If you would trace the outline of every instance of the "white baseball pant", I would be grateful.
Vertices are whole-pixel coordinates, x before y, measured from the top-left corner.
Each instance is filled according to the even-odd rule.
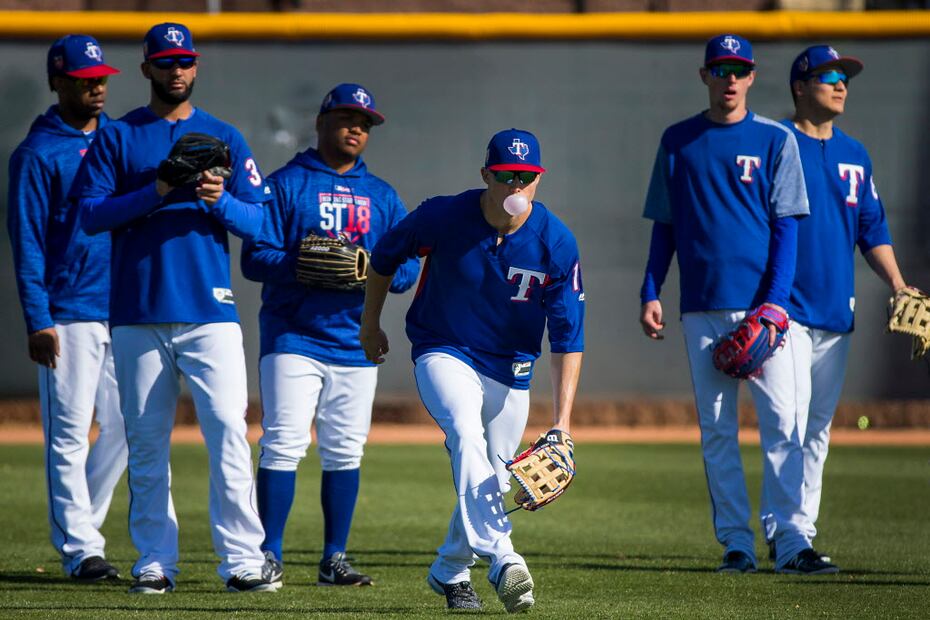
[[[701,433],[701,440],[716,537],[727,551],[740,550],[755,559],[754,535],[750,525],[751,512],[738,443],[738,390],[740,381],[726,375],[713,366],[712,349],[718,339],[733,330],[747,312],[743,311],[714,311],[682,314],[682,321]],[[800,437],[804,415],[798,398],[792,350],[794,343],[788,332],[784,345],[764,364],[761,376],[746,381],[754,400],[758,420],[763,461],[762,503],[769,508],[772,535],[777,551],[776,567],[781,567],[796,554],[809,546],[805,533],[808,529],[807,520],[802,511],[803,460]]]
[[[792,322],[790,328],[790,336],[793,342],[791,350],[793,356],[800,414],[806,414],[806,422],[801,418],[803,457],[803,512],[806,518],[805,535],[810,543],[816,535],[816,524],[819,514],[824,466],[828,453],[831,423],[842,391],[850,342],[850,334],[833,332],[811,328]],[[771,539],[774,527],[770,522],[770,510],[763,499],[760,514],[766,538]]]
[[[511,540],[511,523],[505,513],[503,498],[510,489],[510,474],[503,464],[515,454],[525,429],[529,410],[529,391],[511,388],[480,374],[463,362],[445,353],[433,352],[418,357],[415,362],[415,378],[422,403],[446,435],[445,445],[450,457],[457,500],[446,537],[429,572],[441,583],[455,583],[470,579],[470,568],[478,556],[490,563],[488,578],[494,584],[502,568],[508,564],[526,565],[524,559],[515,552]]]
[[[103,537],[99,531],[106,517],[114,489],[126,467],[127,451],[113,362],[109,329],[105,322],[77,321],[61,321],[54,325],[59,340],[60,352],[55,369],[38,366],[39,392],[44,435],[48,510],[52,544],[60,554],[65,573],[70,575],[84,559],[94,556],[105,557]],[[96,408],[99,433],[96,442],[90,447],[88,436]]]
[[[305,356],[283,353],[270,353],[260,359],[260,384],[263,410],[260,467],[280,471],[296,471],[300,460],[304,458],[311,441],[310,428],[315,419],[318,449],[322,471],[352,470],[360,467],[366,440],[370,429],[372,408],[377,381],[377,367],[354,367],[330,365]]]
[[[131,572],[137,577],[147,572],[161,573],[173,582],[178,572],[178,525],[170,491],[169,448],[182,374],[190,390],[209,457],[209,508],[214,549],[221,560],[217,571],[225,581],[236,575],[259,575],[265,560],[259,546],[265,536],[256,510],[250,447],[246,438],[247,383],[241,329],[238,323],[185,324],[183,323],[120,326],[113,329],[114,354],[129,447],[130,535],[140,555]]]

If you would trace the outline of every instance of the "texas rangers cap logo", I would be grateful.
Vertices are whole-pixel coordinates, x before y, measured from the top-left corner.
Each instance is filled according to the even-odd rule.
[[[84,53],[87,57],[97,61],[102,61],[103,56],[101,48],[93,42],[87,42],[86,47]]]
[[[801,58],[798,67],[801,72],[807,72],[809,65],[809,60],[807,54]]]
[[[736,55],[741,46],[738,40],[733,37],[728,35],[721,42],[721,47],[729,51]]]
[[[180,31],[173,27],[169,27],[166,34],[163,36],[166,40],[178,47],[182,47],[184,39],[184,34]]]
[[[64,66],[64,60],[63,56],[58,55],[53,57],[53,63],[56,70],[62,70]]]
[[[358,88],[355,93],[352,94],[352,98],[357,102],[363,107],[368,108],[371,103],[371,98],[369,94],[362,88]]]
[[[831,57],[835,59],[839,59],[840,57],[838,53],[834,48],[830,47],[828,49],[828,53]]]
[[[512,154],[518,157],[519,159],[524,160],[529,153],[529,146],[518,138],[514,138],[512,146],[508,147],[508,151]]]

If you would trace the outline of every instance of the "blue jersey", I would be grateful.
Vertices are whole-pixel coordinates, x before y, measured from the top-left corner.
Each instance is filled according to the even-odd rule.
[[[744,120],[731,124],[717,124],[700,114],[669,127],[663,135],[657,155],[644,211],[644,217],[672,226],[680,273],[682,313],[730,309],[747,309],[762,303],[771,283],[767,271],[772,233],[777,218],[807,215],[809,211],[796,139],[786,127],[748,111]]]
[[[110,301],[110,320],[112,325],[180,322],[185,323],[238,322],[231,288],[227,229],[245,238],[259,231],[262,213],[255,205],[267,199],[269,191],[242,135],[233,127],[196,108],[187,119],[170,122],[154,114],[148,107],[141,107],[110,123],[98,136],[85,158],[71,193],[80,201],[84,228],[93,232],[112,231],[112,293]],[[223,140],[231,147],[232,175],[226,182],[224,196],[212,207],[197,198],[192,188],[179,188],[160,198],[155,191],[157,167],[180,137],[191,132],[207,133]]]
[[[811,212],[810,216],[800,223],[798,234],[798,264],[790,304],[791,318],[806,326],[841,333],[853,330],[855,297],[854,286],[854,251],[857,244],[863,254],[877,246],[891,243],[883,207],[874,182],[871,161],[864,146],[835,127],[829,140],[815,139],[797,130],[789,119],[781,121],[793,131],[799,145]]]
[[[497,244],[498,232],[485,220],[480,207],[481,190],[473,190],[454,196],[435,197],[424,202],[378,242],[372,255],[372,266],[379,274],[392,274],[408,257],[426,256],[417,293],[405,318],[414,359],[428,352],[445,352],[463,361],[482,374],[513,388],[528,389],[534,362],[540,354],[543,331],[547,328],[552,353],[582,352],[583,346],[584,297],[577,244],[569,229],[540,203],[535,201],[529,217],[521,227]]]
[[[85,133],[66,124],[61,118],[56,104],[34,121],[26,138],[12,154],[9,165],[8,227],[12,247],[17,283],[28,333],[53,326],[55,321],[68,320],[107,320],[110,282],[110,240],[108,236],[87,236],[79,226],[78,209],[67,197],[82,158],[97,132]],[[100,115],[98,128],[104,127],[109,120],[104,113]]]
[[[370,250],[386,230],[403,219],[407,212],[395,190],[386,182],[368,172],[365,164],[360,158],[352,169],[341,175],[326,165],[314,149],[308,149],[268,177],[273,199],[265,207],[265,217],[261,233],[243,247],[242,270],[247,278],[263,282],[260,318],[262,356],[272,353],[288,353],[306,356],[330,364],[348,366],[373,366],[366,359],[358,338],[364,291],[349,292],[320,288],[309,288],[295,281],[295,268],[300,241],[310,233],[326,236],[343,235],[356,244]],[[394,292],[404,292],[415,282],[420,264],[415,257],[401,265],[390,288]]]

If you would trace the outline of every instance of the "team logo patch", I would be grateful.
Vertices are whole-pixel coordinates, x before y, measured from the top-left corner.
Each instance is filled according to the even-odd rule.
[[[103,56],[101,48],[92,42],[87,42],[86,48],[84,53],[87,57],[97,61],[103,61]]]
[[[859,189],[860,185],[864,179],[864,174],[865,170],[864,166],[858,164],[842,163],[838,163],[838,169],[839,177],[843,180],[849,183],[849,191],[846,198],[846,205],[852,207],[856,207],[859,202]]]
[[[231,290],[227,288],[212,288],[213,296],[216,301],[220,303],[227,304],[235,304],[233,294]]]
[[[831,57],[835,59],[839,59],[839,55],[834,48],[830,47],[828,49],[828,53]]]
[[[185,38],[183,32],[180,31],[173,27],[169,27],[167,33],[163,36],[167,41],[173,44],[178,47],[182,47],[184,39]]]
[[[800,70],[800,71],[805,72],[808,70],[809,64],[809,60],[807,56],[806,55],[801,58],[801,59],[798,66]]]
[[[367,108],[371,105],[371,98],[369,94],[363,89],[359,88],[352,96],[355,101],[359,103],[362,107]]]
[[[723,48],[729,51],[734,54],[737,53],[741,46],[738,40],[731,36],[726,36],[720,44]]]
[[[746,184],[751,184],[753,181],[753,171],[759,169],[761,166],[761,157],[748,155],[737,155],[735,164],[743,170],[739,179],[740,181]]]
[[[518,138],[514,138],[513,142],[511,147],[508,147],[508,151],[522,160],[526,160],[525,159],[529,153],[529,146]]]
[[[64,60],[62,56],[55,56],[53,59],[53,63],[57,71],[63,69],[64,65]]]
[[[514,362],[512,366],[513,377],[522,377],[529,376],[532,368],[532,361],[526,361],[524,362]]]

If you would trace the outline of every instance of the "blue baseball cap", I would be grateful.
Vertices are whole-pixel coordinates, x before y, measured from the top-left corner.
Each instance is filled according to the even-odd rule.
[[[499,132],[492,137],[488,145],[485,163],[485,168],[494,171],[502,170],[519,171],[546,172],[541,163],[541,156],[539,142],[531,132],[515,129],[510,129]]]
[[[375,126],[385,122],[385,116],[377,111],[374,96],[363,86],[353,83],[342,83],[331,90],[323,99],[319,113],[324,114],[336,109],[350,109],[359,111],[369,116]]]
[[[722,34],[711,39],[706,43],[704,65],[709,66],[714,63],[727,62],[741,62],[755,67],[751,43],[745,38],[735,34]]]
[[[810,46],[800,54],[792,64],[790,74],[790,83],[807,80],[818,70],[825,68],[839,68],[850,79],[861,72],[864,66],[858,58],[841,56],[833,47],[826,45]]]
[[[195,50],[192,37],[188,28],[182,24],[176,23],[162,23],[152,27],[145,36],[143,46],[143,53],[146,60],[165,57],[184,56],[201,56]]]
[[[77,78],[96,78],[121,73],[117,69],[105,64],[102,49],[96,39],[88,35],[74,34],[69,34],[55,41],[51,46],[48,52],[47,65],[48,76],[65,75]]]

